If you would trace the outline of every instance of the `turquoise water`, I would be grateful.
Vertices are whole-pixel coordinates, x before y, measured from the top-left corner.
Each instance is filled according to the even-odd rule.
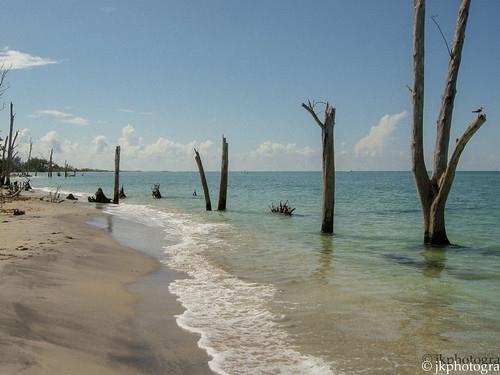
[[[168,266],[188,273],[191,278],[174,282],[169,289],[179,297],[186,310],[178,319],[178,325],[201,334],[200,344],[213,358],[209,366],[217,372],[230,374],[323,373],[413,374],[419,372],[423,353],[499,354],[500,347],[500,172],[458,172],[447,206],[447,232],[454,245],[445,250],[428,249],[421,243],[423,237],[419,202],[410,172],[339,172],[336,179],[335,236],[319,235],[321,215],[321,176],[319,172],[231,172],[229,176],[228,212],[206,212],[197,173],[152,172],[148,173],[123,173],[121,179],[128,197],[119,207],[109,205],[107,212],[155,227],[165,232],[164,252],[157,257]],[[110,173],[89,173],[76,177],[32,178],[34,187],[59,187],[64,192],[92,193],[100,186],[111,196],[113,177]],[[268,213],[268,204],[287,199],[296,210],[296,215],[289,217]],[[208,173],[213,208],[217,206],[218,173]],[[154,201],[149,187],[159,182],[164,199]],[[199,197],[191,196],[195,188]]]

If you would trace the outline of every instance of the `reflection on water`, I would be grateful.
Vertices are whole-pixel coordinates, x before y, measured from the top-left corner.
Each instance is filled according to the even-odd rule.
[[[327,284],[332,272],[333,250],[333,237],[328,235],[319,235],[320,243],[320,251],[318,255],[318,266],[316,270],[313,275],[321,284]]]
[[[423,254],[424,260],[423,275],[429,277],[440,277],[441,273],[445,268],[446,262],[446,248],[426,248]]]

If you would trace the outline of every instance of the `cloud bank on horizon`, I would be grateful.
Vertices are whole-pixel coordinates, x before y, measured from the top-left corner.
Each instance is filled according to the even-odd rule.
[[[113,144],[120,145],[122,150],[122,161],[124,169],[145,170],[195,170],[193,159],[193,148],[199,149],[208,170],[219,170],[220,147],[212,139],[196,140],[184,143],[161,137],[147,143],[132,124],[128,124],[122,128],[119,136],[113,140],[102,134],[96,135],[88,143],[61,137],[54,129],[33,141],[33,154],[47,158],[49,150],[54,149],[54,158],[68,161],[78,167],[95,167],[104,169],[111,168]],[[299,146],[295,143],[284,144],[266,140],[253,149],[240,152],[231,152],[230,164],[232,170],[321,170],[321,149],[307,145]],[[381,168],[385,160],[394,156],[394,151],[390,144],[391,139],[400,123],[407,115],[406,110],[393,115],[384,115],[374,127],[350,149],[343,142],[337,157],[338,170],[353,169],[352,159],[356,161],[357,165],[364,164],[370,167]],[[49,116],[70,124],[75,115],[57,110],[40,110],[35,112],[36,117]],[[30,129],[21,130],[20,145],[20,155],[27,154],[31,135]],[[399,151],[395,154],[405,162],[409,159]],[[73,159],[78,155],[78,160]]]

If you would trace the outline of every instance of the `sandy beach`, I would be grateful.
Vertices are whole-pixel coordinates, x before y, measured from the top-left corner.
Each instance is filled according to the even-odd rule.
[[[176,326],[174,315],[182,312],[181,306],[168,291],[168,280],[174,276],[153,258],[118,243],[104,230],[87,223],[91,220],[103,215],[93,208],[69,201],[58,204],[43,201],[29,193],[24,193],[29,198],[5,204],[4,209],[21,208],[27,214],[18,216],[7,213],[0,213],[0,374],[210,374],[207,363],[210,358],[195,345],[198,337]]]

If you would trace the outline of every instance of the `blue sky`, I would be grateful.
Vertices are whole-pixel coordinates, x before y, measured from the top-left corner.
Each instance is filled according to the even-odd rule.
[[[10,87],[2,101],[14,101],[17,115],[15,124],[22,132],[22,141],[34,140],[35,155],[47,156],[50,147],[56,147],[56,160],[68,159],[73,165],[112,168],[113,146],[121,143],[125,168],[152,170],[194,170],[193,145],[199,146],[208,169],[219,169],[220,136],[225,133],[230,145],[230,168],[234,170],[317,170],[321,169],[320,148],[320,130],[299,104],[306,99],[328,100],[337,108],[336,133],[337,168],[341,170],[408,170],[411,98],[405,84],[411,84],[412,48],[412,0],[338,1],[133,1],[4,0],[0,17],[0,54],[19,67],[9,73]],[[456,138],[473,118],[472,110],[483,105],[489,120],[472,140],[463,155],[460,168],[468,170],[497,170],[500,166],[499,135],[500,43],[500,1],[477,0],[472,3],[459,81],[452,136]],[[435,127],[448,61],[446,48],[430,17],[435,14],[451,44],[459,1],[428,0],[427,7],[425,139],[429,161],[434,143]],[[5,109],[0,115],[0,128],[5,135],[8,115]]]

